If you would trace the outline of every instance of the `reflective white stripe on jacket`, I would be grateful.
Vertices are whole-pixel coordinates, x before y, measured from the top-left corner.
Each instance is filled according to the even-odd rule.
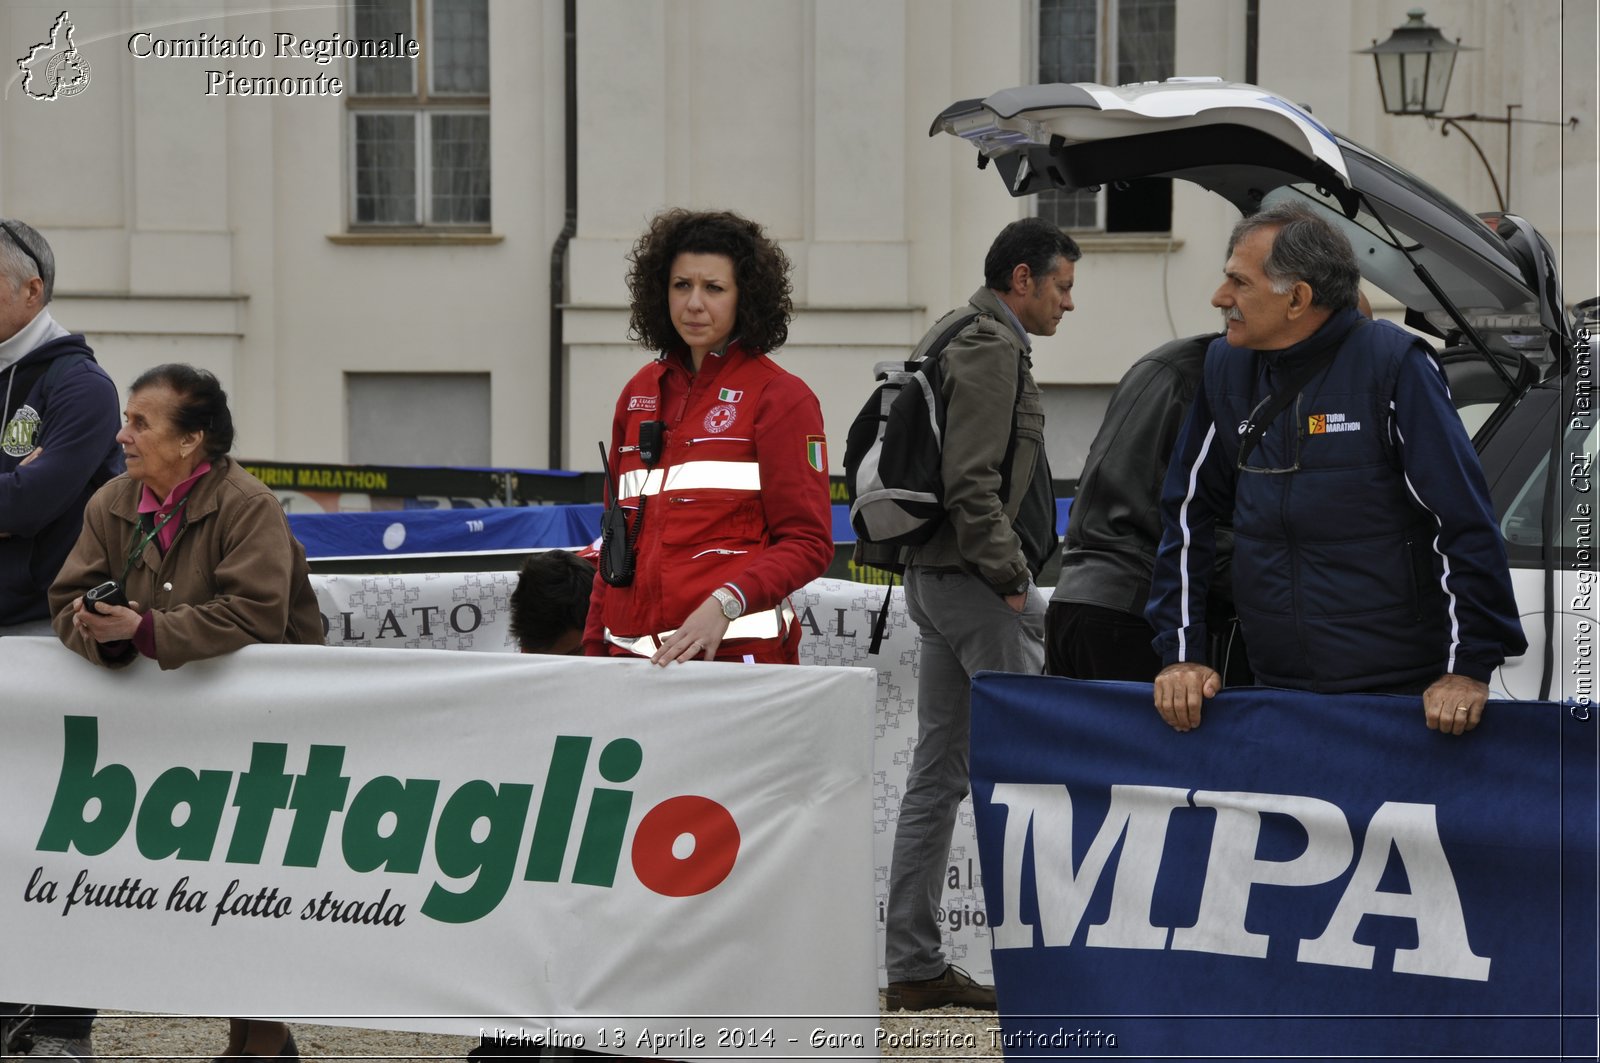
[[[761,487],[760,468],[758,462],[710,461],[691,461],[664,469],[637,469],[623,473],[620,479],[619,496],[625,504],[643,495],[652,495],[664,492],[713,489],[718,490],[760,492]]]
[[[778,607],[742,616],[730,622],[723,636],[723,642],[735,639],[779,639],[785,636],[796,619],[796,613],[787,597]],[[616,635],[608,627],[603,634],[607,641],[633,653],[643,656],[652,656],[661,643],[677,629],[666,630],[656,634],[633,637]]]

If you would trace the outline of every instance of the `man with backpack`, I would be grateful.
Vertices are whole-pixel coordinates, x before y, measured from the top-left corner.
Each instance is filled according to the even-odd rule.
[[[925,543],[907,550],[904,579],[907,608],[921,635],[917,704],[919,732],[896,827],[886,919],[887,1008],[924,1010],[952,1005],[993,1010],[995,992],[948,963],[942,952],[938,914],[958,805],[968,791],[970,681],[979,669],[1040,674],[1044,659],[1044,605],[1031,594],[1034,578],[1056,548],[1055,502],[1044,444],[1042,399],[1031,375],[1029,335],[1053,336],[1063,314],[1074,309],[1071,294],[1079,248],[1071,238],[1043,219],[1029,218],[1007,225],[992,243],[985,261],[985,286],[934,326],[928,336],[941,338],[956,315],[970,318],[933,357],[942,358],[940,385],[945,407],[941,465],[945,518]]]
[[[68,333],[48,312],[55,276],[53,253],[44,238],[26,222],[0,219],[0,635],[54,635],[49,622],[47,591],[79,535],[84,506],[96,489],[125,468],[117,439],[120,422],[117,389],[81,335]],[[7,1054],[91,1058],[90,1032],[94,1011],[76,1008],[0,1004],[0,1050]]]

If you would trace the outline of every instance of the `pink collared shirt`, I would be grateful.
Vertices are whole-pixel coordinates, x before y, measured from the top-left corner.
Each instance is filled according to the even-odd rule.
[[[210,461],[202,461],[193,474],[175,486],[164,501],[158,498],[153,490],[147,485],[143,486],[137,511],[142,515],[151,514],[152,526],[161,525],[155,541],[164,556],[181,527],[182,519],[165,519],[175,510],[200,478],[212,468]]]

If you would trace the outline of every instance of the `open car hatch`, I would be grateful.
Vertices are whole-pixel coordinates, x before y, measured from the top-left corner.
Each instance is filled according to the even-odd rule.
[[[1554,361],[1568,332],[1562,306],[1543,304],[1506,243],[1488,225],[1409,172],[1333,132],[1303,108],[1261,88],[1205,77],[1116,87],[1084,83],[1023,86],[952,104],[935,119],[929,135],[945,133],[966,139],[978,148],[981,166],[992,162],[1013,197],[1055,188],[1077,190],[1146,176],[1186,180],[1223,196],[1244,214],[1294,198],[1322,212],[1351,239],[1363,276],[1409,308],[1408,323],[1442,338],[1457,332],[1478,333],[1499,358],[1521,359],[1532,348]],[[1419,278],[1416,265],[1424,267],[1434,286]]]

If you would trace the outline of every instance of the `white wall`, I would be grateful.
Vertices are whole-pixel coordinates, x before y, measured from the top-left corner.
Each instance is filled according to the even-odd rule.
[[[245,74],[349,71],[274,60],[133,60],[125,47],[130,32],[322,36],[349,29],[339,8],[229,0],[88,0],[71,8],[93,83],[79,96],[48,103],[24,99],[14,80],[0,104],[0,213],[32,220],[51,238],[60,259],[57,317],[87,332],[120,384],[156,361],[182,359],[213,367],[232,390],[243,453],[259,459],[345,461],[345,372],[490,372],[493,462],[534,468],[547,463],[549,258],[563,213],[562,33],[560,0],[491,0],[493,226],[487,239],[352,240],[346,233],[348,118],[344,99],[206,98],[203,70],[223,64]],[[797,313],[783,362],[819,392],[839,463],[843,431],[864,395],[871,363],[909,347],[933,319],[981,284],[981,260],[995,231],[1027,210],[954,138],[926,136],[931,119],[947,104],[1034,79],[1034,2],[1026,0],[584,0],[578,5],[579,223],[563,320],[570,349],[563,448],[570,467],[593,468],[620,382],[650,356],[626,340],[625,253],[649,217],[667,205],[733,207],[765,223],[794,258]],[[1578,130],[1518,125],[1511,206],[1534,222],[1562,252],[1570,302],[1596,293],[1595,4],[1586,0],[1433,0],[1427,18],[1477,48],[1459,60],[1449,110],[1580,119]],[[1209,304],[1233,210],[1214,195],[1178,186],[1171,242],[1085,236],[1075,314],[1037,348],[1037,376],[1049,387],[1095,389],[1063,400],[1075,423],[1053,433],[1058,475],[1074,475],[1103,390],[1138,356],[1171,336],[1213,328]],[[1406,19],[1402,0],[1278,0],[1261,6],[1259,80],[1478,210],[1493,205],[1485,170],[1464,140],[1418,119],[1382,116],[1370,58],[1352,54]],[[1178,6],[1178,73],[1242,78],[1245,66],[1245,0],[1186,0]],[[45,34],[61,7],[41,0],[12,0],[0,8],[0,54],[16,57]],[[1504,127],[1472,126],[1497,172],[1504,168]]]

